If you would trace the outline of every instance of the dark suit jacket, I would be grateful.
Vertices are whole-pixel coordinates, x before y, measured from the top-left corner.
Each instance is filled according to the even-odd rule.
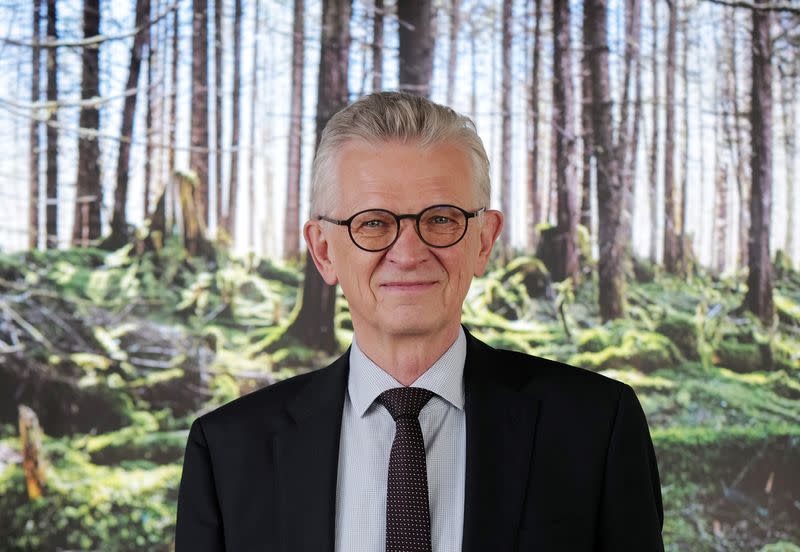
[[[663,516],[657,463],[643,412],[630,386],[585,370],[515,352],[493,349],[467,333],[467,352],[465,365],[466,463],[463,552],[526,551],[584,551],[647,552],[663,550],[661,531]],[[333,551],[339,435],[349,367],[348,353],[326,368],[281,382],[240,398],[197,419],[190,429],[179,493],[175,552],[266,552]]]

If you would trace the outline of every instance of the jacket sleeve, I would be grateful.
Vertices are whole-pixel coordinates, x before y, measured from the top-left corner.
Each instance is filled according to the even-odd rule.
[[[603,491],[600,507],[597,540],[597,549],[606,552],[616,551],[663,552],[664,548],[661,532],[663,524],[663,510],[657,461],[644,413],[634,392],[628,385],[624,385],[619,400],[607,452]]]
[[[184,459],[182,476],[179,489],[175,542],[175,552],[224,552],[223,525],[217,496],[212,463],[207,441],[200,420],[195,420],[190,428]]]

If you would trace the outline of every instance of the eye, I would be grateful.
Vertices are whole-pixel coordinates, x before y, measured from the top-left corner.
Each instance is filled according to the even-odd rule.
[[[386,223],[385,221],[378,219],[371,219],[361,223],[360,226],[366,228],[379,228],[385,225]]]
[[[429,220],[429,222],[437,225],[448,224],[453,222],[453,220],[443,215],[433,215]]]

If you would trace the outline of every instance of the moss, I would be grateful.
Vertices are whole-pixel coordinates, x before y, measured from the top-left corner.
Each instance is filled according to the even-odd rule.
[[[679,312],[671,312],[658,323],[655,331],[664,335],[670,339],[678,348],[682,355],[689,360],[698,360],[700,357],[698,353],[698,340],[699,334],[697,324],[694,318]]]
[[[603,370],[633,367],[645,373],[649,373],[662,368],[667,368],[680,364],[683,360],[679,352],[673,343],[663,335],[652,332],[629,330],[623,337],[620,346],[611,346],[596,352],[585,352],[577,354],[570,358],[569,363],[581,367],[593,370]]]
[[[714,358],[715,364],[726,367],[737,372],[750,372],[762,370],[768,370],[772,368],[771,352],[768,346],[758,343],[745,343],[730,339],[724,339],[717,346]]]
[[[0,472],[0,512],[0,532],[3,536],[4,549],[10,552],[36,550],[77,549],[122,552],[146,550],[158,552],[170,550],[174,530],[175,508],[180,471],[179,465],[129,469],[92,465],[86,455],[71,449],[64,442],[50,442],[44,446],[52,462],[47,469],[47,482],[44,499],[28,501],[22,469],[15,464]]]
[[[585,330],[579,335],[577,342],[579,352],[586,352],[597,353],[612,345],[613,337],[610,331],[605,326],[599,326]]]
[[[800,552],[800,547],[795,544],[789,542],[783,541],[772,543],[764,546],[757,552]]]

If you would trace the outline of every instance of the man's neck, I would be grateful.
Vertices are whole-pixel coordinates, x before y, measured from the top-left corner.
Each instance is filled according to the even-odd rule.
[[[436,333],[420,335],[388,335],[370,331],[354,324],[358,347],[370,360],[404,386],[409,386],[433,365],[454,343],[460,329],[459,324]]]

